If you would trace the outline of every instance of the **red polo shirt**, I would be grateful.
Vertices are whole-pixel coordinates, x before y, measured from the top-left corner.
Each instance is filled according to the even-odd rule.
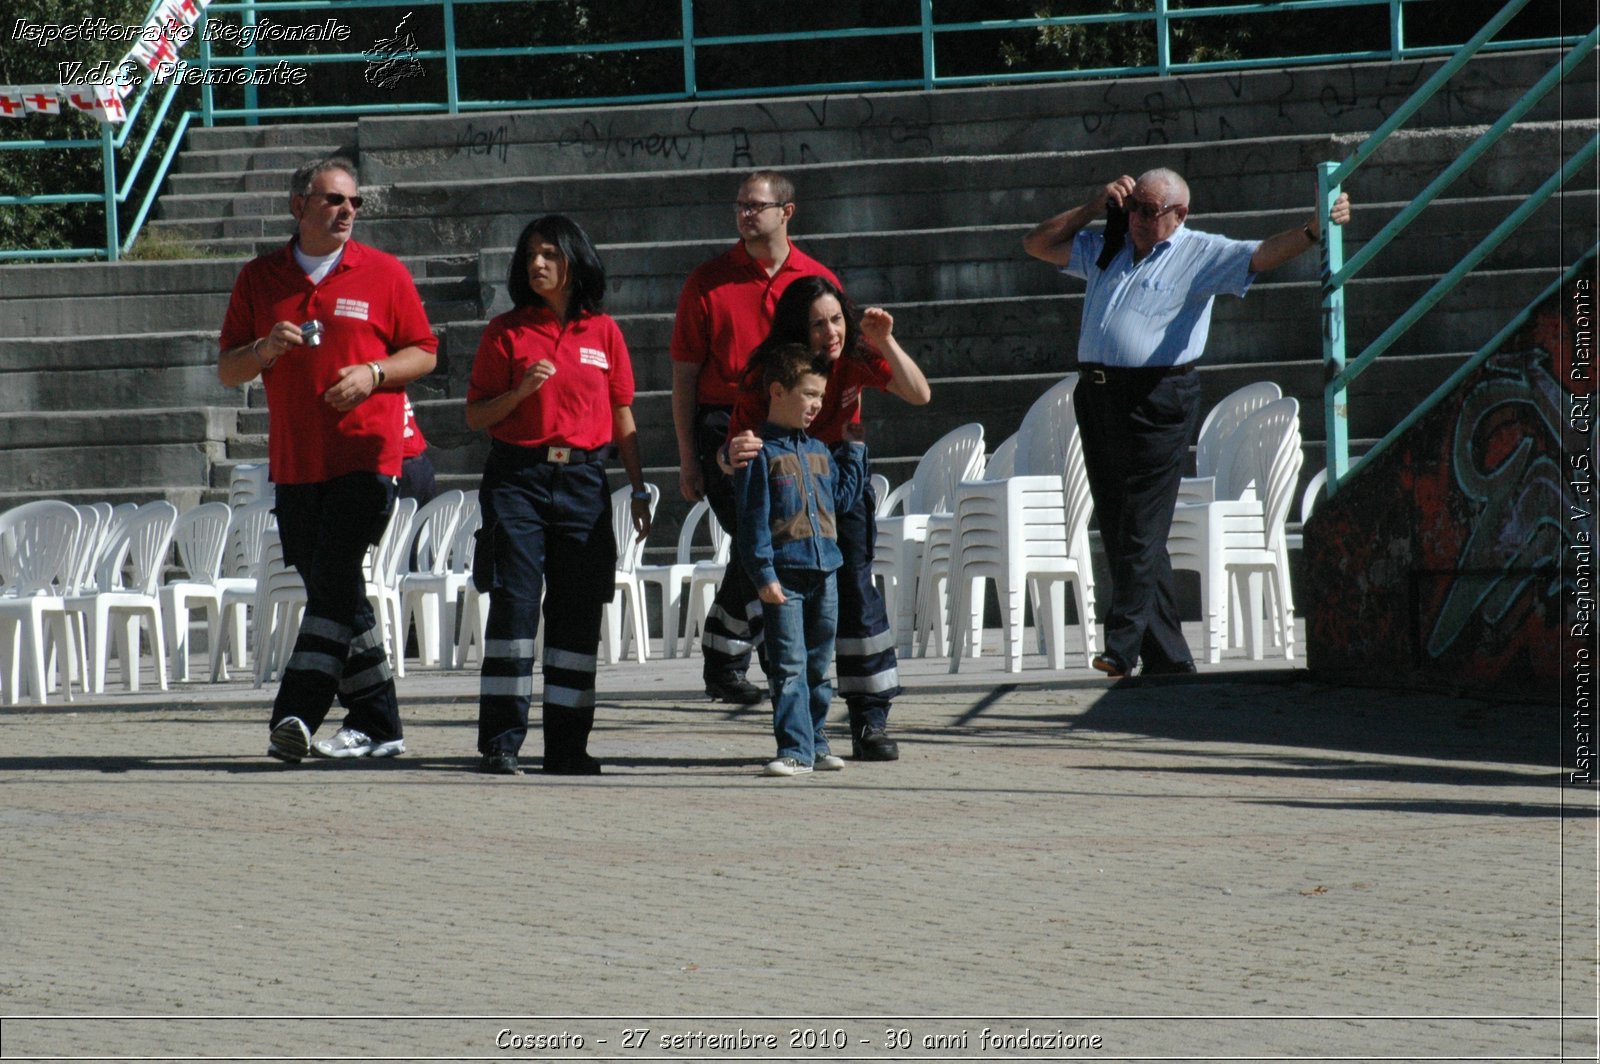
[[[404,392],[379,391],[343,414],[324,402],[323,393],[337,381],[340,368],[383,359],[406,346],[435,351],[438,346],[410,273],[395,257],[353,241],[347,242],[338,265],[315,286],[293,258],[293,243],[248,262],[236,279],[220,337],[220,349],[226,351],[267,335],[278,321],[321,321],[324,330],[320,346],[294,346],[262,373],[269,409],[269,471],[272,482],[283,484],[316,483],[356,471],[398,476],[401,470]]]
[[[583,316],[563,326],[549,307],[541,302],[500,314],[489,323],[481,338],[470,378],[468,402],[491,399],[512,390],[534,363],[549,358],[557,372],[488,432],[495,439],[526,447],[561,445],[585,449],[599,448],[613,441],[613,407],[630,406],[634,396],[634,378],[629,354],[617,323],[605,314]]]
[[[767,336],[776,302],[790,283],[803,276],[817,275],[839,284],[833,273],[792,244],[781,268],[772,276],[751,256],[740,241],[729,250],[697,267],[686,281],[678,302],[671,345],[673,361],[702,364],[697,389],[698,406],[733,406],[739,390],[741,375],[751,353]]]
[[[871,347],[862,347],[868,358],[842,357],[833,362],[821,410],[806,431],[808,435],[830,446],[841,441],[845,425],[859,421],[861,416],[861,398],[864,387],[885,390],[892,377],[892,371],[886,359]],[[767,419],[769,398],[757,379],[741,389],[730,421],[729,439],[747,430],[757,431]]]

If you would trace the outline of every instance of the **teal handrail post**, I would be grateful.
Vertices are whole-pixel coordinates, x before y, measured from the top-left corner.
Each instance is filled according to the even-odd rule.
[[[213,88],[208,78],[201,85],[201,113],[204,127],[211,127],[215,125]],[[202,69],[209,71],[212,66],[212,56],[209,35],[203,32],[200,35],[200,56]],[[163,166],[163,176],[166,171]]]
[[[117,261],[119,252],[116,181],[116,159],[113,127],[107,123],[102,123],[100,128],[105,216],[106,250],[109,261]]]
[[[1168,0],[1155,0],[1155,19],[1158,73],[1162,76],[1167,76],[1171,73],[1170,22],[1168,10]]]
[[[459,113],[459,97],[453,0],[443,0],[442,10],[446,69],[447,112],[453,115]]]
[[[1346,351],[1344,285],[1333,281],[1343,267],[1342,226],[1332,225],[1331,209],[1342,190],[1337,177],[1339,164],[1324,161],[1317,168],[1317,207],[1321,232],[1321,303],[1322,341],[1326,378],[1330,382],[1324,391],[1327,480],[1327,494],[1330,499],[1349,470],[1348,394],[1345,386],[1333,384],[1345,367]]]
[[[693,0],[681,0],[681,26],[684,78],[684,93],[687,98],[693,98],[697,92],[697,79],[695,53],[695,38],[693,8]]]
[[[923,89],[930,90],[934,87],[936,75],[936,62],[933,5],[933,0],[921,0],[920,6],[921,24],[921,38],[923,62]]]
[[[1390,17],[1391,61],[1399,62],[1405,50],[1404,39],[1404,11],[1403,0],[1390,0]]]
[[[254,81],[253,76],[256,69],[255,60],[257,53],[254,33],[248,37],[250,43],[242,51],[252,78],[246,81],[244,89],[244,107],[249,113],[244,124],[251,126],[259,126],[259,119],[255,113],[259,107],[258,93]],[[242,23],[247,32],[255,27],[257,23],[255,4],[255,0],[246,0],[247,7],[242,14]]]

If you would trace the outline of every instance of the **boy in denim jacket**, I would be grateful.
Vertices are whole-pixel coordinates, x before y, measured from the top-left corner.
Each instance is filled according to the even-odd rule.
[[[765,775],[786,776],[844,769],[844,760],[830,753],[824,727],[832,693],[828,672],[833,658],[837,617],[836,571],[843,561],[837,542],[835,513],[855,505],[866,479],[865,446],[854,437],[837,467],[828,447],[804,432],[820,410],[827,383],[827,359],[798,344],[775,350],[762,371],[769,400],[768,421],[761,427],[762,451],[735,475],[735,497],[738,508],[735,547],[738,561],[752,578],[762,602],[777,755],[764,769]]]

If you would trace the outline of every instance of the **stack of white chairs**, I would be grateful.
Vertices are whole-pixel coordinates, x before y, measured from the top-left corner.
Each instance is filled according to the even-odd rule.
[[[1018,432],[1011,477],[962,483],[957,492],[948,599],[951,673],[958,671],[964,651],[975,655],[982,642],[968,633],[982,622],[978,604],[983,580],[994,580],[1000,607],[1003,652],[1008,672],[1022,670],[1025,599],[1032,598],[1036,628],[1052,669],[1065,669],[1065,589],[1073,587],[1087,666],[1096,650],[1094,579],[1087,530],[1093,507],[1072,396],[1078,377],[1070,373],[1033,403]]]
[[[84,649],[90,671],[88,688],[95,693],[104,693],[110,646],[114,637],[126,689],[136,691],[140,688],[141,630],[148,625],[154,670],[160,690],[167,690],[165,635],[161,611],[160,582],[178,515],[175,506],[163,500],[136,507],[119,526],[113,518],[113,530],[104,542],[95,566],[95,588],[67,597],[66,609],[82,616],[81,628],[86,634]],[[113,633],[112,619],[121,621]]]
[[[418,510],[418,502],[413,498],[396,499],[393,510],[377,545],[369,549],[364,566],[366,574],[366,594],[377,618],[381,638],[395,675],[403,678],[405,638],[403,603],[400,574],[413,522]]]
[[[1200,594],[1207,662],[1219,663],[1224,648],[1234,643],[1237,616],[1229,596],[1228,585],[1214,570],[1214,552],[1210,537],[1215,522],[1230,514],[1247,523],[1254,519],[1256,502],[1255,467],[1241,430],[1255,413],[1281,397],[1281,388],[1272,381],[1250,383],[1225,397],[1212,408],[1202,424],[1196,447],[1196,477],[1182,479],[1167,546],[1174,570],[1192,570],[1201,576]]]
[[[215,502],[197,506],[180,515],[174,528],[172,540],[178,566],[184,576],[164,582],[159,591],[173,681],[189,681],[191,612],[202,611],[205,618],[210,671],[216,671],[221,645],[222,623],[222,589],[218,582],[232,516],[227,503]]]
[[[618,551],[614,582],[614,596],[604,609],[603,628],[609,662],[617,664],[626,653],[631,642],[635,661],[642,665],[648,657],[648,635],[643,584],[638,574],[646,539],[637,533],[632,518],[631,486],[625,486],[613,492],[611,497],[613,526]],[[659,486],[648,482],[645,487],[649,495],[649,511],[653,519],[660,497]]]
[[[948,588],[956,516],[952,513],[931,515],[928,519],[914,615],[915,632],[914,651],[917,656],[927,656],[931,640],[935,656],[947,656],[950,652],[948,617]],[[986,480],[1003,480],[1013,474],[1018,437],[1014,433],[999,445],[985,463],[981,475]],[[974,617],[969,627],[975,656],[982,629],[981,614],[983,603],[980,596],[973,604]]]
[[[447,539],[436,539],[433,532],[418,532],[414,541],[417,545],[415,568],[402,576],[401,588],[407,626],[415,626],[420,662],[425,665],[453,664],[456,642],[457,601],[469,578],[475,534],[481,523],[476,490],[452,493],[460,496]],[[438,514],[425,514],[424,508],[418,511],[414,524],[418,526],[443,521]]]
[[[733,537],[724,530],[712,514],[706,521],[710,524],[713,549],[712,557],[695,563],[690,573],[682,631],[681,652],[684,657],[690,656],[699,644],[718,589],[725,576],[731,560]]]
[[[42,704],[47,702],[46,651],[52,634],[60,652],[57,657],[67,698],[71,699],[70,679],[76,644],[64,597],[73,582],[75,557],[83,521],[78,510],[66,502],[47,500],[24,504],[0,515],[0,576],[5,580],[0,600],[0,685],[6,704],[17,704],[25,692],[33,695]]]
[[[232,467],[229,474],[228,505],[234,510],[260,500],[273,500],[275,493],[268,476],[269,466],[264,463],[242,463]]]
[[[227,544],[217,585],[221,592],[222,626],[217,638],[218,652],[211,662],[211,680],[215,682],[227,679],[227,663],[230,658],[236,668],[244,668],[246,642],[253,647],[260,645],[259,632],[251,633],[246,619],[258,600],[258,577],[265,534],[276,525],[271,498],[261,498],[233,508]],[[257,615],[254,622],[258,629],[262,619]]]
[[[1174,568],[1200,572],[1207,661],[1217,663],[1236,628],[1246,629],[1246,643],[1252,657],[1260,658],[1260,619],[1264,609],[1259,579],[1229,580],[1231,576],[1268,576],[1276,634],[1292,660],[1292,598],[1288,585],[1286,521],[1288,507],[1303,459],[1296,399],[1271,400],[1246,418],[1226,441],[1216,472],[1216,500],[1178,505],[1168,545]],[[1235,595],[1243,606],[1234,609]]]
[[[662,644],[665,657],[677,657],[680,642],[692,621],[687,617],[681,618],[687,591],[694,582],[698,563],[694,558],[695,542],[702,529],[708,529],[711,554],[709,564],[717,568],[717,578],[710,581],[705,593],[706,605],[700,612],[701,619],[709,609],[709,597],[727,563],[731,541],[711,513],[709,502],[701,498],[689,511],[680,530],[674,562],[639,566],[634,570],[642,587],[659,587],[661,594]],[[682,650],[687,657],[688,647]]]
[[[980,476],[984,459],[982,424],[970,423],[956,428],[934,443],[919,461],[911,478],[891,492],[881,505],[874,548],[873,575],[882,578],[886,610],[895,634],[898,653],[909,654],[913,645],[917,584],[929,515],[952,512],[957,484]]]
[[[406,543],[400,549],[398,560],[405,568],[398,576],[401,611],[397,647],[402,658],[407,630],[415,625],[419,661],[427,667],[439,663],[445,610],[443,601],[455,532],[466,506],[466,494],[459,490],[449,490],[438,494],[416,510]]]
[[[304,582],[297,571],[286,562],[277,524],[273,522],[260,534],[258,559],[254,580],[253,628],[251,633],[254,686],[261,687],[276,676],[292,651],[307,598]]]

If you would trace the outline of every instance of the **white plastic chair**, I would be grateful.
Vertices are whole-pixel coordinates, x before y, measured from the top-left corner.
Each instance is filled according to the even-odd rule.
[[[1249,424],[1256,483],[1261,486],[1261,524],[1247,529],[1236,525],[1224,525],[1220,560],[1225,573],[1246,605],[1245,642],[1248,655],[1254,661],[1263,657],[1261,625],[1263,604],[1274,625],[1274,642],[1282,648],[1285,660],[1294,660],[1293,626],[1294,608],[1289,578],[1286,521],[1304,459],[1296,399],[1277,400],[1254,415]],[[1264,593],[1253,585],[1264,582]]]
[[[733,537],[727,533],[713,515],[707,520],[711,527],[713,553],[711,558],[697,562],[690,573],[682,631],[681,652],[684,657],[690,656],[699,644],[718,589],[726,575],[727,568],[730,563]]]
[[[636,663],[643,664],[648,656],[648,634],[645,616],[644,589],[637,572],[645,544],[645,539],[637,534],[632,521],[631,486],[625,486],[612,493],[611,500],[614,532],[618,548],[613,600],[605,606],[603,629],[610,661],[614,664],[620,661],[631,641]],[[650,495],[649,508],[653,519],[661,492],[656,484],[646,483],[646,489]]]
[[[257,600],[261,552],[265,533],[275,525],[271,499],[260,499],[233,509],[227,545],[217,585],[221,592],[222,626],[218,636],[218,654],[212,659],[211,678],[213,682],[227,679],[227,661],[231,658],[235,667],[243,668],[248,631],[247,616]],[[259,641],[251,639],[252,646]]]
[[[1035,401],[1018,430],[1011,477],[963,483],[958,489],[948,602],[952,673],[959,670],[963,650],[976,656],[982,641],[967,634],[982,621],[977,608],[982,581],[994,580],[1000,605],[1002,644],[1007,671],[1020,672],[1023,656],[1025,595],[1033,600],[1035,628],[1052,669],[1065,669],[1065,588],[1073,586],[1087,666],[1096,650],[1094,582],[1087,530],[1093,507],[1072,396],[1078,377],[1070,373]]]
[[[292,651],[307,598],[305,585],[297,570],[287,564],[277,526],[274,522],[263,530],[259,539],[259,554],[253,607],[252,653],[254,686],[258,688],[277,675]]]
[[[1211,408],[1201,425],[1196,444],[1196,476],[1181,478],[1178,502],[1182,504],[1196,504],[1214,501],[1228,496],[1218,494],[1216,480],[1219,468],[1232,461],[1232,437],[1250,416],[1267,404],[1282,397],[1281,389],[1276,382],[1260,381],[1243,386],[1226,396]]]
[[[58,656],[59,667],[67,672],[63,684],[67,699],[71,701],[70,670],[77,651],[63,593],[72,580],[75,553],[83,522],[78,510],[66,502],[45,500],[24,504],[0,515],[0,570],[8,580],[0,605],[0,682],[6,704],[17,704],[25,691],[34,695],[42,705],[47,701],[46,646],[51,632],[62,651]]]
[[[197,506],[180,515],[174,528],[172,542],[184,578],[167,580],[159,590],[172,678],[176,682],[189,681],[189,641],[192,611],[203,611],[208,632],[207,649],[211,671],[215,670],[221,647],[222,615],[222,590],[218,583],[223,555],[227,545],[232,513],[226,503],[216,502]]]
[[[440,660],[441,632],[445,631],[446,613],[444,598],[447,588],[456,528],[466,507],[466,496],[462,491],[452,490],[440,493],[416,511],[407,543],[401,547],[398,557],[402,563],[411,558],[414,567],[399,575],[402,620],[399,627],[398,648],[403,656],[405,631],[415,623],[419,661],[426,666],[436,665]],[[454,603],[452,598],[448,614],[453,621]]]
[[[936,656],[947,656],[950,652],[948,617],[949,578],[956,516],[952,513],[931,515],[928,520],[914,616],[915,630],[914,651],[917,656],[927,656],[931,642]],[[981,476],[986,481],[1003,480],[1013,474],[1018,435],[1014,433],[999,445],[985,463]],[[973,654],[977,653],[977,641],[981,638],[983,601],[976,597],[972,603],[972,619],[968,629],[973,641]]]
[[[1299,513],[1300,530],[1286,534],[1286,546],[1291,551],[1301,550],[1303,546],[1303,528],[1326,493],[1326,484],[1328,477],[1328,470],[1324,468],[1316,473],[1308,482],[1300,498]]]
[[[229,474],[228,505],[234,510],[260,500],[273,501],[275,493],[269,478],[269,466],[265,463],[242,463],[232,467]]]
[[[694,543],[702,528],[707,528],[714,565],[725,566],[729,551],[729,538],[711,513],[708,500],[700,499],[688,512],[679,533],[674,561],[670,563],[639,565],[634,572],[643,588],[656,587],[660,589],[662,605],[662,645],[666,658],[676,657],[683,634],[688,625],[687,618],[680,619],[686,591],[693,582],[697,563],[694,557]]]
[[[394,674],[398,677],[404,677],[404,617],[400,581],[400,572],[411,527],[418,510],[417,500],[411,498],[400,498],[395,502],[393,511],[377,545],[368,550],[366,562],[366,594],[377,618],[380,634]]]
[[[88,688],[95,693],[104,693],[110,645],[114,636],[126,689],[134,692],[140,689],[141,626],[147,623],[152,647],[152,663],[160,690],[168,690],[165,639],[159,591],[163,565],[169,551],[178,514],[175,506],[165,501],[155,501],[136,508],[107,542],[96,565],[94,591],[66,598],[67,610],[83,615],[90,674]],[[111,621],[119,618],[122,623],[112,632]]]
[[[1260,616],[1260,607],[1254,602],[1236,611],[1231,595],[1235,587],[1229,580],[1223,556],[1225,546],[1267,541],[1266,509],[1258,487],[1263,466],[1257,453],[1259,435],[1292,414],[1292,449],[1299,452],[1298,403],[1292,399],[1278,399],[1260,408],[1230,436],[1215,475],[1218,498],[1208,503],[1177,505],[1168,547],[1174,569],[1194,570],[1201,575],[1201,596],[1207,661],[1218,663],[1225,647],[1232,645],[1232,634],[1240,614]],[[1274,541],[1275,548],[1287,561],[1287,545],[1280,533]],[[1289,446],[1289,440],[1279,439],[1279,445]],[[1273,410],[1273,417],[1262,416]]]
[[[891,492],[876,519],[877,533],[874,549],[873,574],[883,580],[886,609],[895,634],[897,648],[901,654],[910,654],[914,636],[917,583],[929,514],[952,512],[957,483],[980,476],[984,457],[982,424],[970,423],[953,430],[932,445],[918,463],[912,477]]]

